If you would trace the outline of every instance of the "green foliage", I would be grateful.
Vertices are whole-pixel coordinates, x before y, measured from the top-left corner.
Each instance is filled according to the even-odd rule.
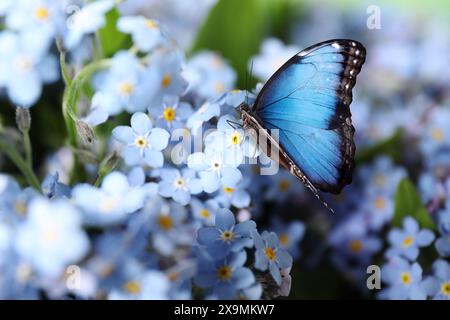
[[[401,227],[403,219],[407,216],[411,216],[417,220],[420,226],[424,228],[435,229],[435,225],[431,217],[428,212],[424,206],[418,193],[414,185],[408,178],[403,178],[405,179],[401,180],[397,188],[395,196],[395,207],[393,221],[393,225],[397,227]]]
[[[116,52],[121,49],[125,48],[128,43],[131,43],[131,40],[129,36],[119,31],[116,26],[116,23],[120,16],[119,11],[115,8],[106,14],[106,23],[98,32],[99,43],[101,47],[103,57],[110,57]]]
[[[246,83],[247,73],[249,61],[251,57],[259,52],[259,48],[263,39],[275,33],[282,38],[287,38],[286,30],[289,30],[289,25],[292,21],[287,14],[297,1],[289,0],[221,0],[217,4],[211,11],[205,23],[202,27],[192,49],[192,53],[203,49],[207,49],[219,52],[226,58],[238,74],[238,85],[240,88],[251,87],[257,82],[253,79]]]
[[[372,161],[373,159],[382,154],[386,155],[390,157],[396,162],[399,162],[401,158],[401,149],[400,147],[402,139],[402,134],[401,130],[397,130],[393,135],[385,140],[381,141],[370,147],[360,150],[362,151],[357,151],[356,158],[357,163],[363,163]]]

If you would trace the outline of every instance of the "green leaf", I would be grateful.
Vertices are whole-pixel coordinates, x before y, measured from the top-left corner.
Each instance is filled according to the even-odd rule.
[[[103,57],[110,57],[119,50],[126,47],[131,41],[129,36],[125,34],[120,32],[117,28],[116,23],[120,16],[120,14],[116,8],[114,8],[106,14],[106,24],[98,31],[98,35]]]
[[[359,163],[363,163],[372,161],[373,159],[381,154],[384,154],[388,156],[396,162],[398,162],[401,158],[402,154],[400,146],[402,139],[402,130],[397,130],[392,136],[374,145],[356,152],[356,161]]]
[[[298,11],[298,1],[288,0],[220,0],[211,11],[203,26],[201,28],[194,43],[191,53],[204,49],[211,50],[218,52],[227,60],[238,74],[238,86],[241,88],[250,88],[256,84],[256,79],[248,79],[247,73],[249,62],[251,57],[259,52],[261,42],[265,38],[275,34],[279,36],[289,30],[289,24],[292,22],[293,12]],[[291,12],[288,16],[287,12]]]
[[[418,193],[414,185],[408,178],[403,178],[400,182],[397,188],[395,196],[395,205],[393,221],[393,225],[397,227],[401,227],[403,220],[406,216],[411,216],[417,220],[419,224],[423,228],[428,228],[433,230],[435,229],[435,225],[430,215],[427,210],[424,206]]]

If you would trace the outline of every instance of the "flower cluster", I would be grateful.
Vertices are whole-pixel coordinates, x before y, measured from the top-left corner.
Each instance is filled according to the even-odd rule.
[[[16,107],[16,127],[10,117],[10,106],[2,106],[0,117],[0,299],[257,299],[278,297],[307,291],[308,282],[313,283],[312,298],[318,292],[341,298],[341,292],[332,293],[326,280],[332,270],[334,279],[362,295],[383,299],[450,299],[450,146],[448,76],[439,76],[450,53],[450,45],[443,46],[432,34],[432,24],[421,25],[411,17],[386,21],[383,30],[397,30],[386,40],[382,33],[367,35],[366,27],[343,23],[330,8],[320,6],[289,31],[291,46],[271,36],[262,42],[248,69],[263,83],[289,58],[302,48],[341,32],[349,38],[361,39],[370,54],[358,80],[351,108],[358,154],[353,183],[336,196],[324,196],[337,213],[332,215],[288,171],[281,169],[276,175],[264,175],[263,170],[275,163],[263,153],[254,137],[248,134],[236,109],[241,103],[252,105],[263,84],[258,83],[254,91],[238,90],[238,71],[218,52],[203,49],[190,52],[197,29],[215,1],[139,1],[20,0],[0,2],[0,100]],[[367,266],[381,266],[381,290],[373,294],[366,286]],[[48,137],[30,133],[53,131]],[[344,21],[355,23],[351,11]]]

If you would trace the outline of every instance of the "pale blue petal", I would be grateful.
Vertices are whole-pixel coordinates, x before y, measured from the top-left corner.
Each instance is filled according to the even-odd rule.
[[[225,209],[221,209],[217,212],[216,216],[215,223],[217,227],[221,230],[229,230],[233,228],[235,224],[235,218],[233,214],[230,210]]]
[[[145,134],[149,133],[152,128],[152,125],[150,120],[148,116],[144,113],[140,112],[135,112],[137,113],[134,113],[131,119],[131,126],[135,132],[141,134]]]
[[[128,126],[119,126],[115,128],[114,128],[112,132],[113,137],[117,140],[123,143],[128,144],[133,143],[134,141],[134,134],[132,128]]]
[[[152,148],[156,150],[160,151],[166,148],[168,144],[170,136],[170,135],[166,130],[159,128],[154,128],[151,132],[149,139],[151,147]]]
[[[269,262],[269,267],[270,273],[277,284],[280,285],[282,281],[282,279],[280,271],[278,267],[275,263],[271,262]]]
[[[238,289],[242,289],[248,287],[254,283],[255,282],[255,278],[251,270],[247,268],[243,267],[244,268],[239,268],[233,272],[233,280],[236,288]]]
[[[433,232],[429,230],[425,229],[418,232],[420,233],[417,234],[417,238],[416,240],[418,245],[421,246],[426,246],[430,245],[433,241],[435,237]]]

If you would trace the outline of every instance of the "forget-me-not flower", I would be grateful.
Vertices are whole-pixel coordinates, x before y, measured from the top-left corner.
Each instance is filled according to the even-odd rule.
[[[120,172],[116,171],[109,174],[104,178],[100,188],[97,188],[89,184],[82,184],[75,186],[72,193],[73,199],[78,206],[83,209],[85,223],[89,225],[97,225],[102,226],[120,223],[127,215],[136,211],[144,206],[144,201],[147,194],[146,189],[140,186],[131,186],[126,176]]]
[[[215,222],[215,226],[211,227],[204,227],[199,229],[198,232],[197,240],[201,245],[205,246],[207,251],[214,257],[219,259],[225,257],[230,252],[238,252],[253,245],[253,241],[251,234],[256,228],[256,222],[249,220],[237,224],[233,213],[227,209],[221,209],[216,213]]]
[[[206,253],[202,252],[199,253],[199,259],[198,272],[194,279],[195,284],[204,289],[212,289],[212,294],[216,296],[220,299],[231,299],[236,297],[238,290],[250,287],[255,282],[255,278],[251,270],[244,266],[247,259],[246,251],[239,251],[241,252],[232,253],[226,257],[218,260],[214,259]]]
[[[144,164],[155,168],[163,166],[164,158],[161,151],[167,147],[170,135],[166,130],[159,128],[154,128],[148,116],[141,112],[136,112],[131,119],[131,127],[127,126],[120,126],[115,128],[112,133],[114,138],[125,145],[122,151],[122,155],[127,165],[135,165]]]
[[[143,16],[125,16],[118,19],[117,24],[117,29],[125,33],[131,34],[133,41],[134,45],[138,47],[140,51],[147,52],[163,44],[167,41],[161,30],[161,27],[159,21],[153,19],[149,19]]]
[[[202,192],[202,187],[199,179],[195,177],[195,171],[188,169],[184,169],[180,172],[179,170],[175,169],[161,169],[161,173],[160,175],[162,180],[159,183],[159,194],[165,197],[172,198],[177,202],[183,205],[188,204],[191,198],[191,194],[198,194]]]
[[[433,276],[427,276],[422,283],[422,287],[427,294],[435,300],[450,300],[450,265],[447,261],[439,259],[433,263]]]
[[[277,284],[281,286],[282,280],[280,269],[291,268],[293,260],[287,251],[281,248],[279,240],[277,236],[274,232],[269,232],[265,231],[260,235],[256,230],[252,231],[252,236],[254,240],[254,244],[256,249],[255,254],[255,268],[262,271],[269,269],[270,273]]]
[[[400,255],[412,261],[416,260],[419,254],[419,248],[430,245],[435,237],[431,230],[425,229],[420,230],[417,221],[409,216],[404,218],[403,223],[403,230],[395,228],[389,232],[388,237],[389,242],[391,246],[391,249],[387,251],[387,254]]]
[[[81,228],[81,217],[78,211],[65,201],[60,200],[56,201],[52,201],[42,198],[37,198],[30,203],[26,221],[18,227],[15,243],[16,249],[19,254],[25,261],[29,261],[39,273],[50,276],[59,276],[67,265],[78,261],[88,252],[89,246],[89,241],[87,236]]]

